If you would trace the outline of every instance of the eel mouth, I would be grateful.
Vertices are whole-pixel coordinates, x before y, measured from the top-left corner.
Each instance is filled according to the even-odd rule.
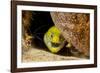
[[[51,42],[52,47],[58,47],[62,44],[59,43],[55,43]]]

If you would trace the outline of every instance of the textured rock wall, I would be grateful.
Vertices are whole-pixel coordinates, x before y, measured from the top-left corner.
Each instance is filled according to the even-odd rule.
[[[61,29],[62,34],[66,40],[74,46],[76,50],[78,50],[81,54],[82,52],[85,56],[89,56],[89,51],[90,47],[89,43],[90,44],[89,40],[90,42],[90,34],[89,36],[90,32],[90,23],[89,14],[83,13],[71,13],[57,12],[51,12],[51,16],[55,24],[55,26],[59,28],[60,31]]]

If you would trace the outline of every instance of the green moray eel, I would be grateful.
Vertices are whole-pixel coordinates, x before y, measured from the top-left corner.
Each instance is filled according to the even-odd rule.
[[[46,33],[44,35],[44,42],[47,47],[52,53],[56,53],[60,51],[64,46],[65,44],[65,40],[61,34],[61,33],[57,27],[53,26],[51,27],[50,27]]]

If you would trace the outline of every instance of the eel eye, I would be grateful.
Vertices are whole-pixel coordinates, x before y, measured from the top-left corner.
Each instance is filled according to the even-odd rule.
[[[51,38],[53,38],[53,34],[51,34]]]

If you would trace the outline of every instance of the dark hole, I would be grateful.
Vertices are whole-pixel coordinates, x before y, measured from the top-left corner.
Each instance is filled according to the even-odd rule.
[[[30,28],[29,33],[31,33],[34,38],[33,39],[34,45],[37,47],[43,48],[46,47],[43,41],[43,37],[45,33],[46,31],[47,33],[47,31],[50,27],[54,25],[54,24],[51,18],[50,13],[50,12],[36,11],[32,11],[32,17],[31,24],[29,28],[29,30]]]

